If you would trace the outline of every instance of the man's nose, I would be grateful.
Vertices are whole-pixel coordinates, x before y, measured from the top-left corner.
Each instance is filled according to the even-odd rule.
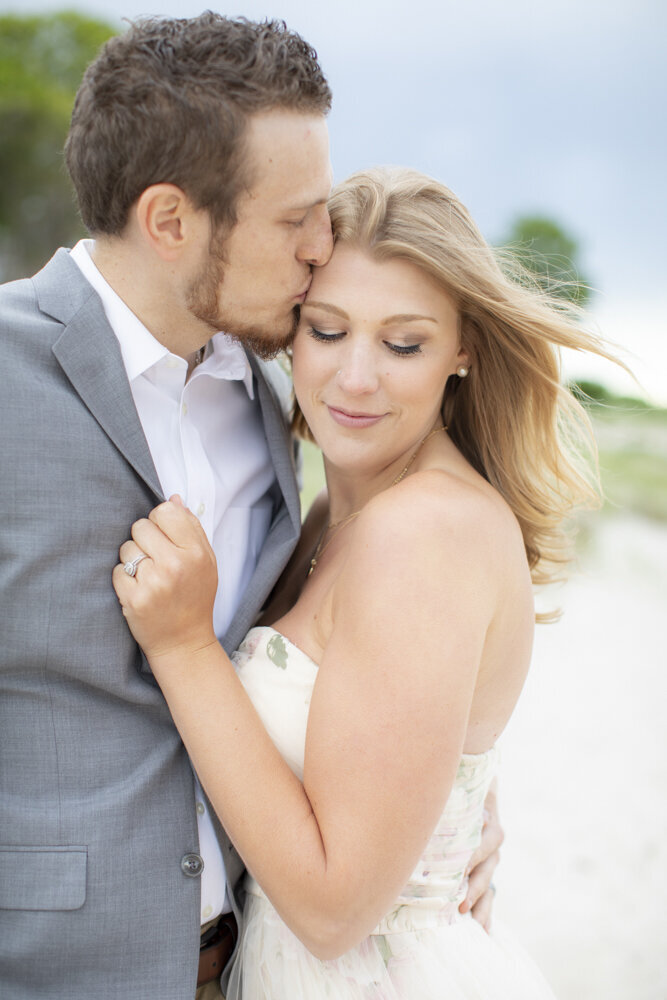
[[[304,241],[300,244],[298,254],[299,259],[313,266],[321,266],[327,263],[333,250],[333,239],[330,220],[326,207],[322,206],[322,210],[312,221],[305,235]]]

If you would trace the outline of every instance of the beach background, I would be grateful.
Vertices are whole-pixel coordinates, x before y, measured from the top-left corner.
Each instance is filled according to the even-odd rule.
[[[610,391],[605,403],[590,410],[600,445],[605,504],[601,512],[583,518],[576,565],[569,583],[541,600],[564,609],[560,623],[538,627],[532,669],[524,694],[502,742],[501,814],[506,836],[497,882],[496,918],[511,925],[547,976],[560,1000],[667,1000],[667,850],[666,846],[667,728],[664,720],[667,685],[667,293],[666,271],[667,81],[667,7],[662,0],[479,0],[463,4],[439,0],[337,0],[335,5],[292,0],[253,0],[205,4],[190,0],[0,0],[0,14],[45,14],[70,8],[121,31],[122,19],[147,14],[194,16],[207,6],[229,15],[282,17],[316,47],[335,94],[330,126],[335,179],[375,163],[409,164],[444,181],[465,201],[489,241],[500,243],[517,216],[535,214],[552,218],[577,242],[577,264],[594,291],[588,304],[592,329],[615,342],[639,381],[610,364],[574,356],[563,359],[566,378],[595,380]],[[306,449],[306,502],[321,479],[321,467],[315,450]],[[12,80],[0,75],[0,107],[13,99]],[[39,190],[25,211],[39,209]]]

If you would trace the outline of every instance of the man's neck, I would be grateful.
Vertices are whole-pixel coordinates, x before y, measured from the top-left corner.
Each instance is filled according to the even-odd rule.
[[[146,253],[139,253],[132,244],[121,237],[99,237],[93,240],[91,259],[107,283],[156,339],[171,352],[188,360],[189,374],[198,361],[199,352],[209,340],[212,332],[206,325],[194,317],[183,301],[177,276],[173,274],[167,275],[165,268],[151,261]]]

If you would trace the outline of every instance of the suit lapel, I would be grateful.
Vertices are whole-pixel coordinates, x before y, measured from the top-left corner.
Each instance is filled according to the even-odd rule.
[[[258,561],[242,601],[224,638],[224,647],[229,653],[236,648],[254,623],[296,545],[300,532],[300,504],[296,475],[293,439],[276,391],[271,383],[272,365],[261,362],[250,356],[265,432],[282,500],[277,509]],[[283,374],[276,369],[276,375]]]
[[[291,393],[291,385],[286,374],[277,368],[278,362],[268,363],[262,362],[251,356],[250,361],[255,377],[265,432],[279,485],[285,501],[289,515],[297,529],[300,530],[300,502],[296,475],[294,445],[290,428],[285,413],[289,401],[279,399],[279,386],[274,387],[272,377],[282,376]]]
[[[65,328],[52,346],[53,353],[73,387],[99,424],[131,466],[153,491],[159,503],[164,499],[127,379],[118,342],[107,320],[100,299],[65,250],[60,250],[33,280],[41,310],[62,323]],[[228,651],[236,648],[254,622],[293,550],[300,533],[300,506],[291,433],[278,397],[280,390],[272,385],[273,375],[284,377],[285,387],[289,385],[287,377],[276,368],[276,363],[264,363],[250,356],[264,428],[282,500],[278,506],[258,562],[243,599],[226,635],[224,645]]]
[[[118,342],[107,320],[99,298],[66,252],[61,250],[34,280],[41,309],[64,324],[64,330],[52,346],[53,353],[77,393],[105,432],[132,467],[153,491],[159,500],[163,499],[160,485],[135,406],[125,371]]]

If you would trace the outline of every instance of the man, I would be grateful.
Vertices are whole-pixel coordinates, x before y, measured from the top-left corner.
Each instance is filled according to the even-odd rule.
[[[243,867],[205,802],[159,691],[129,635],[111,587],[111,570],[130,524],[174,491],[198,514],[217,553],[220,579],[214,623],[226,650],[237,646],[265,601],[296,542],[300,521],[293,452],[286,416],[289,387],[278,363],[258,360],[288,343],[314,266],[325,263],[333,246],[326,206],[331,180],[326,123],[331,94],[312,50],[280,23],[255,24],[207,13],[196,19],[143,21],[109,42],[85,74],[74,109],[65,155],[84,221],[95,239],[59,252],[34,279],[5,286],[0,292],[0,347],[3,375],[2,668],[0,672],[0,994],[18,1000],[40,997],[182,1000],[220,995],[219,978],[235,940],[233,891]]]

